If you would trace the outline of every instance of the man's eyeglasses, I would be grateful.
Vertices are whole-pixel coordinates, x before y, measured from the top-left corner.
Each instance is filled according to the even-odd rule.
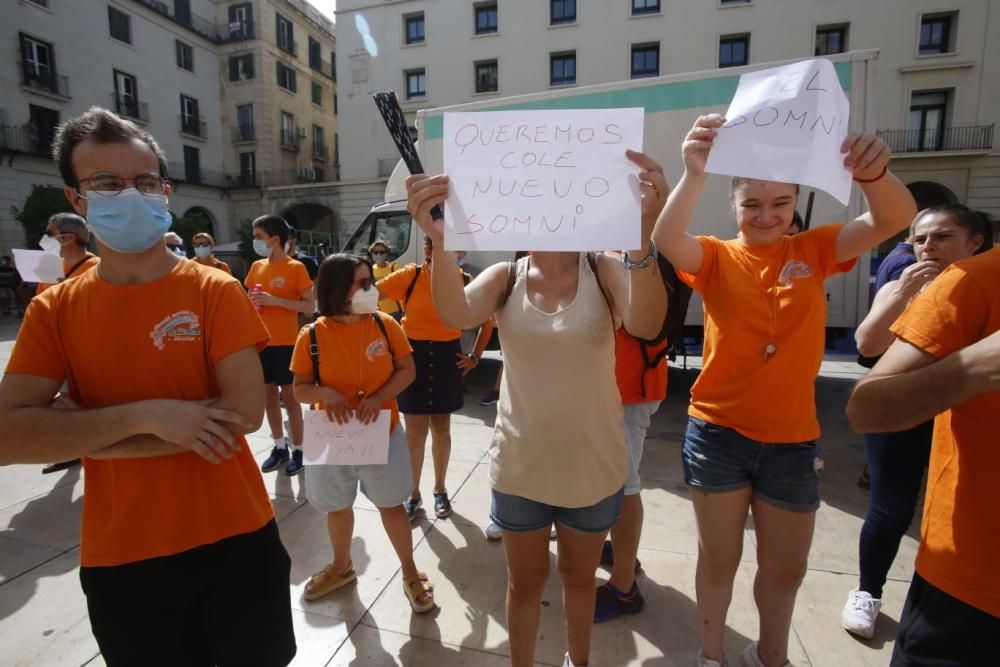
[[[118,195],[131,183],[140,193],[150,196],[162,195],[168,182],[159,175],[151,172],[143,173],[131,178],[125,178],[109,172],[97,172],[86,178],[80,179],[80,186],[77,193],[86,198],[91,193],[104,197],[113,197]],[[89,183],[88,188],[83,188],[83,183]]]

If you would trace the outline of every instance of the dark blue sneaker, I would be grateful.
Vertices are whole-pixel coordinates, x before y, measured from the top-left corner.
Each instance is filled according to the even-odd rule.
[[[262,472],[271,472],[277,469],[289,459],[288,449],[286,448],[273,447],[271,452],[267,459],[263,463],[261,467]]]
[[[608,582],[597,588],[594,622],[599,623],[611,620],[621,615],[638,613],[644,608],[644,600],[638,588],[637,583],[634,582],[631,590],[627,593],[623,593]]]
[[[614,564],[614,553],[612,543],[610,540],[606,540],[603,546],[601,556],[600,565],[605,567],[610,570]],[[642,570],[641,563],[637,557],[635,564],[635,574],[638,575]]]
[[[286,476],[294,476],[299,474],[304,470],[303,459],[303,450],[299,448],[292,451],[291,459],[289,460],[285,469]]]

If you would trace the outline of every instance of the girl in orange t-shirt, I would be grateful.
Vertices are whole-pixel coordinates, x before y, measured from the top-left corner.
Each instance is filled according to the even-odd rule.
[[[329,535],[335,559],[309,579],[303,596],[308,600],[315,600],[356,580],[350,552],[354,521],[353,506],[358,486],[379,510],[384,527],[401,563],[404,591],[414,611],[421,613],[434,609],[433,586],[414,564],[410,523],[403,505],[413,485],[407,440],[399,421],[396,396],[415,379],[415,368],[412,351],[398,323],[389,315],[377,312],[378,292],[373,286],[372,265],[367,258],[339,252],[324,259],[317,278],[317,304],[320,316],[315,323],[300,330],[290,366],[294,374],[294,395],[298,402],[320,405],[330,420],[344,425],[353,416],[365,423],[373,423],[383,409],[392,411],[388,460],[386,464],[358,465],[307,465],[305,470],[307,498],[317,508],[327,513]],[[316,338],[318,359],[314,362],[311,351],[311,328]]]
[[[700,667],[724,665],[723,642],[725,620],[740,559],[747,516],[753,514],[757,543],[758,570],[754,586],[760,621],[760,640],[747,646],[742,655],[744,666],[785,665],[791,618],[798,587],[804,576],[819,502],[818,475],[823,465],[815,443],[819,435],[813,387],[823,357],[826,314],[824,279],[852,268],[855,258],[906,227],[916,213],[914,200],[905,186],[888,171],[891,150],[875,135],[849,135],[842,144],[843,164],[862,187],[870,212],[855,220],[786,236],[796,207],[799,185],[747,178],[733,178],[731,201],[739,231],[735,240],[690,236],[687,229],[706,180],[705,165],[715,137],[726,119],[716,114],[699,117],[681,145],[685,171],[658,220],[652,238],[684,280],[702,295],[705,306],[704,367],[692,390],[689,421],[682,449],[686,483],[690,488],[699,530],[699,550],[696,585],[701,643]],[[795,397],[777,411],[772,398],[779,395]]]
[[[194,261],[202,265],[218,269],[231,275],[232,271],[229,265],[215,257],[213,252],[214,244],[214,239],[210,234],[203,232],[195,234],[192,238],[192,243],[195,255]]]

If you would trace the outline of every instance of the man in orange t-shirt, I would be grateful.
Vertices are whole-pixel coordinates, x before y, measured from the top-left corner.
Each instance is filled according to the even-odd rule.
[[[58,213],[50,216],[46,230],[45,236],[59,243],[59,249],[63,264],[64,280],[80,275],[100,261],[98,257],[86,250],[90,240],[90,232],[84,219],[75,213]],[[53,284],[39,283],[36,288],[36,295],[48,289]]]
[[[1000,248],[955,263],[931,283],[891,328],[898,339],[856,388],[848,404],[847,415],[855,429],[866,433],[904,430],[936,416],[916,571],[904,607],[891,666],[896,667],[971,667],[997,663],[993,639],[1000,633],[1000,582],[995,561],[1000,550],[1000,515],[995,511],[1000,496],[996,491],[1000,470],[1000,449],[995,445],[1000,427],[1000,272]]]
[[[244,435],[258,428],[263,414],[262,376],[256,350],[267,341],[267,334],[238,282],[222,273],[179,258],[166,249],[163,235],[170,224],[165,156],[150,134],[107,110],[95,108],[61,126],[54,148],[70,204],[89,221],[103,261],[82,275],[46,290],[31,302],[0,386],[0,416],[6,431],[0,446],[0,465],[84,458],[84,502],[81,532],[80,577],[95,638],[107,665],[288,664],[295,653],[288,581],[291,563],[280,541],[270,501]],[[69,394],[57,396],[65,381]]]
[[[286,221],[279,216],[265,215],[253,221],[254,248],[257,254],[264,258],[252,264],[244,282],[270,336],[270,342],[260,355],[266,389],[266,413],[273,440],[273,449],[261,466],[262,472],[271,472],[284,464],[286,474],[290,476],[300,474],[303,469],[303,453],[301,448],[304,430],[301,406],[294,398],[292,388],[294,378],[290,368],[294,346],[299,329],[298,314],[312,315],[314,311],[313,284],[304,265],[288,256],[285,250],[291,230]],[[283,402],[288,413],[293,453],[289,457],[288,444],[284,434],[281,407]]]

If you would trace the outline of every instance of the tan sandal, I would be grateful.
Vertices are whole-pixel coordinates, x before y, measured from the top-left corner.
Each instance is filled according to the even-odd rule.
[[[310,601],[318,599],[356,580],[357,576],[353,563],[349,563],[347,571],[338,574],[331,563],[311,577],[305,588],[303,595],[305,600]]]
[[[405,593],[413,610],[417,613],[425,613],[430,611],[435,608],[435,602],[433,594],[434,586],[430,583],[426,573],[419,572],[416,576],[409,580],[404,580],[403,585]],[[420,598],[426,594],[425,600],[421,603]]]

